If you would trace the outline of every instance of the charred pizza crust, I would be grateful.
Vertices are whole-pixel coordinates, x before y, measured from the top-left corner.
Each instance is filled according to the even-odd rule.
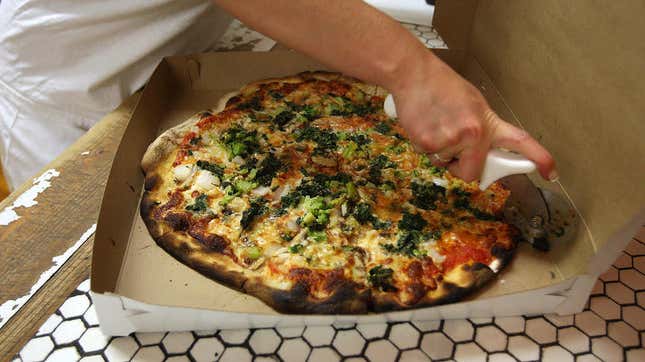
[[[297,85],[309,82],[338,82],[349,85],[380,101],[387,94],[384,90],[335,73],[321,72],[308,72],[294,76],[264,80],[246,85],[237,92],[226,95],[214,109],[196,114],[185,122],[165,132],[150,145],[141,163],[145,176],[145,191],[142,198],[140,211],[150,233],[158,245],[179,261],[206,276],[229,287],[257,297],[276,310],[283,313],[326,314],[357,314],[423,307],[461,300],[473,290],[480,288],[511,260],[518,233],[508,225],[501,228],[497,235],[491,230],[491,237],[500,237],[500,243],[496,240],[490,243],[488,263],[463,260],[455,266],[438,276],[434,289],[408,282],[404,295],[412,296],[404,300],[387,286],[378,286],[358,282],[345,273],[332,270],[322,272],[313,268],[292,268],[289,275],[291,282],[278,288],[267,279],[267,274],[242,263],[234,249],[238,241],[230,239],[225,235],[208,232],[209,224],[195,219],[195,215],[186,210],[187,197],[173,188],[171,169],[179,149],[186,144],[187,135],[214,117],[219,117],[218,122],[227,122],[227,111],[232,116],[241,103],[265,85]],[[406,265],[406,278],[414,279],[415,273],[422,273],[426,265],[416,259]],[[323,292],[313,294],[314,282]]]

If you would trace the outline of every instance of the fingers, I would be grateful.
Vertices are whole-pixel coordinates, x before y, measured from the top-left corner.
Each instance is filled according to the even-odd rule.
[[[448,165],[449,172],[467,182],[470,182],[480,178],[488,150],[487,145],[485,144],[481,144],[474,147],[467,148],[459,154],[459,159]]]
[[[498,118],[495,123],[496,128],[492,136],[492,146],[504,148],[521,154],[536,163],[538,169],[541,175],[546,179],[554,182],[558,178],[555,166],[555,162],[551,154],[536,140],[525,131],[514,126]]]

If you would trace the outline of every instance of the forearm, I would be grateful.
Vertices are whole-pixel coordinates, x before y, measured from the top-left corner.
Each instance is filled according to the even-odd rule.
[[[214,2],[253,28],[279,41],[287,46],[298,50],[339,71],[390,89],[398,87],[403,80],[402,74],[415,72],[416,67],[429,62],[422,62],[434,57],[414,36],[394,20],[359,0],[307,0],[303,1],[285,0],[214,0]]]

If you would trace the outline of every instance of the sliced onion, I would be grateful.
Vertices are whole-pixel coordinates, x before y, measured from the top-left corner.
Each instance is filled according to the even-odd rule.
[[[291,231],[297,231],[299,230],[299,226],[296,221],[296,219],[292,218],[293,219],[289,219],[286,223],[286,227]]]
[[[262,196],[266,195],[271,191],[270,187],[264,186],[260,186],[251,191],[251,193],[255,196]]]
[[[444,187],[444,188],[448,186],[448,181],[442,178],[440,178],[434,177],[432,180],[433,183],[438,186]]]
[[[239,165],[241,165],[245,163],[245,162],[243,158],[239,156],[236,156],[230,161]]]
[[[195,181],[195,185],[204,190],[208,191],[214,188],[219,184],[219,179],[215,175],[208,171],[200,171],[197,176]]]
[[[184,164],[183,165],[179,165],[174,168],[173,169],[173,173],[174,179],[178,182],[182,182],[184,181],[192,174],[193,170],[193,165]]]

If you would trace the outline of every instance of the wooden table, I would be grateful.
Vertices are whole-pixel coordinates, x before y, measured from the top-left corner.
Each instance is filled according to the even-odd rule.
[[[52,185],[36,198],[39,205],[27,208],[21,207],[14,209],[21,218],[5,226],[0,227],[0,304],[27,295],[42,273],[53,265],[52,259],[68,250],[97,220],[105,186],[114,156],[132,111],[138,100],[140,94],[136,93],[125,101],[122,105],[103,119],[43,170],[54,169],[61,174],[51,180]],[[0,359],[13,356],[78,284],[89,276],[93,236],[87,240],[0,330]],[[17,197],[33,185],[30,179],[0,203],[0,211],[12,205]]]

